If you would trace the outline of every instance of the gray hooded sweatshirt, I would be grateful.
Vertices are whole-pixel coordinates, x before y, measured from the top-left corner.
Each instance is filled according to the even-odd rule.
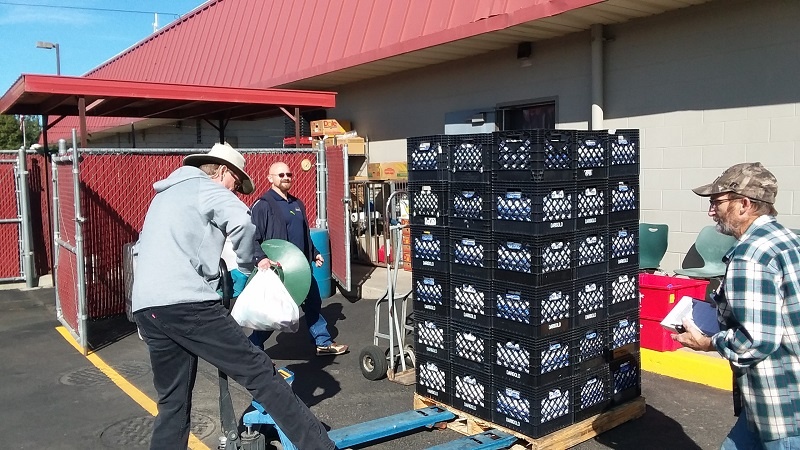
[[[177,169],[165,179],[156,182],[153,186],[157,193],[150,205],[135,249],[136,257],[132,298],[132,311],[136,311],[150,307],[218,300],[217,287],[220,278],[219,263],[226,236],[230,239],[240,269],[247,274],[253,267],[252,260],[255,228],[251,221],[248,208],[237,196],[220,184],[213,181],[197,167],[184,166]]]

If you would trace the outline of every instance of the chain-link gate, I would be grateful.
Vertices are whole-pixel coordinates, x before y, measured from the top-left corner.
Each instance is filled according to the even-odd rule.
[[[55,186],[58,224],[55,228],[58,245],[56,274],[57,298],[60,305],[60,318],[76,336],[83,348],[87,349],[86,324],[90,321],[125,313],[125,284],[123,265],[123,246],[137,240],[148,207],[155,194],[153,183],[166,177],[182,164],[183,159],[187,154],[208,151],[203,149],[138,149],[79,149],[79,164],[68,170],[67,163],[72,161],[71,156],[57,157],[56,165],[58,186]],[[267,178],[270,165],[279,161],[285,162],[295,175],[292,191],[306,206],[309,222],[314,224],[317,214],[317,194],[316,153],[311,149],[238,149],[246,158],[246,170],[253,179],[256,190],[251,196],[238,195],[247,206],[251,206],[270,186]],[[73,172],[77,178],[77,191],[69,191],[66,185],[76,181],[72,179]],[[80,261],[72,261],[80,251],[85,255]]]
[[[350,291],[351,287],[349,216],[350,200],[349,183],[347,173],[347,160],[348,156],[346,150],[343,146],[329,146],[325,149],[327,162],[327,184],[326,188],[327,200],[327,221],[331,251],[331,260],[332,276],[344,290]]]
[[[49,217],[47,197],[44,193],[47,189],[44,173],[44,156],[21,149],[17,150],[0,150],[0,227],[0,281],[16,281],[25,280],[27,287],[35,286],[39,276],[48,273],[50,265],[49,256]]]
[[[25,275],[23,260],[24,247],[23,242],[21,187],[19,157],[11,152],[0,155],[0,186],[9,187],[0,191],[0,281],[15,281],[24,279]]]

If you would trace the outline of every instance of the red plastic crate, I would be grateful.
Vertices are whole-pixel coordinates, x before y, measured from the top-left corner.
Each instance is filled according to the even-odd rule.
[[[663,328],[660,324],[660,320],[655,320],[640,318],[640,344],[642,348],[649,349],[662,352],[667,351],[675,351],[683,346],[676,341],[672,340],[671,336],[671,332]]]
[[[705,300],[708,281],[667,276],[644,273],[639,273],[640,303],[640,317],[649,319],[661,321],[672,309],[679,300],[684,296]]]

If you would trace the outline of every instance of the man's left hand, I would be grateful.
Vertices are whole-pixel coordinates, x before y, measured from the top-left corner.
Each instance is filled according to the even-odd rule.
[[[320,267],[323,265],[324,261],[324,257],[320,254],[318,254],[315,258],[315,263],[316,267]]]
[[[685,347],[698,351],[715,351],[716,349],[710,337],[704,335],[692,320],[685,318],[683,318],[682,323],[686,331],[683,333],[672,335],[672,339],[680,343]]]

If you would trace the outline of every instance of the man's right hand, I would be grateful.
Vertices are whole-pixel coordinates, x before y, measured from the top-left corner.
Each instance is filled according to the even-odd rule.
[[[273,266],[279,265],[278,263],[273,261],[268,258],[265,257],[259,261],[257,265],[260,270],[267,270],[271,268]]]

